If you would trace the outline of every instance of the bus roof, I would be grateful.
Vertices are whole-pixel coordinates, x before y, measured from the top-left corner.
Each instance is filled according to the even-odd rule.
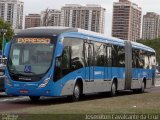
[[[132,47],[135,48],[148,51],[153,52],[154,52],[156,51],[152,48],[147,46],[140,43],[134,42],[130,42],[132,43]]]
[[[47,26],[45,27],[34,27],[22,30],[23,31],[18,32],[15,36],[20,36],[18,37],[25,36],[36,36],[34,35],[39,36],[49,36],[58,35],[64,33],[75,32],[88,36],[101,39],[105,40],[103,41],[104,43],[106,40],[108,41],[117,42],[124,43],[124,40],[122,40],[118,38],[111,37],[107,37],[106,35],[99,33],[98,33],[91,31],[85,30],[78,28],[65,27],[55,26]]]
[[[101,39],[103,39],[103,42],[110,43],[117,43],[123,45],[124,45],[126,40],[124,40],[117,38],[113,37],[109,37],[103,34],[94,32],[92,31],[85,30],[78,28],[67,27],[53,26],[46,26],[44,27],[35,27],[26,29],[19,32],[14,36],[16,36],[20,37],[29,36],[54,36],[64,33],[76,32],[90,37]],[[139,43],[135,42],[131,42],[132,46],[135,48],[149,51],[154,52],[155,52],[155,50],[149,47]]]
[[[41,35],[46,36],[51,36],[60,34],[66,32],[75,32],[79,31],[75,28],[65,27],[58,27],[48,26],[50,27],[46,26],[48,27],[35,27],[22,30],[15,35],[18,36],[36,36],[34,35],[39,36],[43,36]]]

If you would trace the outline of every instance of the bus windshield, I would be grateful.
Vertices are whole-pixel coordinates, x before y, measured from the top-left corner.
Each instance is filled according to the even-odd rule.
[[[46,73],[49,69],[51,65],[52,61],[54,48],[54,44],[51,44],[50,41],[46,41],[45,43],[45,40],[50,40],[48,39],[42,38],[38,39],[29,38],[27,39],[19,39],[18,41],[18,38],[12,42],[12,43],[9,56],[8,67],[10,73],[12,74],[26,76],[33,76],[42,75]],[[32,41],[31,39],[32,39],[34,40]]]

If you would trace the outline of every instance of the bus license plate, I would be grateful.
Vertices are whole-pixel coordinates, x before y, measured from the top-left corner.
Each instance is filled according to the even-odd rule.
[[[28,92],[28,90],[20,90],[20,93],[23,94],[27,94]]]

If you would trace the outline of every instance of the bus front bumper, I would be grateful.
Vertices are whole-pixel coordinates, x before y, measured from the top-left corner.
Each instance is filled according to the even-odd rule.
[[[38,88],[34,89],[28,88],[30,89],[20,88],[10,87],[6,89],[6,93],[7,95],[18,96],[54,96],[53,93],[54,92],[49,89],[44,89]]]

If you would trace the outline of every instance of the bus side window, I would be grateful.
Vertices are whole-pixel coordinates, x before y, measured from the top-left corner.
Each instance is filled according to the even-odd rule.
[[[106,62],[106,66],[111,67],[112,65],[112,49],[110,45],[109,44],[106,48],[106,56],[107,54],[106,60],[107,58]]]
[[[62,63],[61,61],[62,65],[62,74],[63,76],[69,73],[71,69],[71,47],[69,46],[65,46],[62,57]]]

